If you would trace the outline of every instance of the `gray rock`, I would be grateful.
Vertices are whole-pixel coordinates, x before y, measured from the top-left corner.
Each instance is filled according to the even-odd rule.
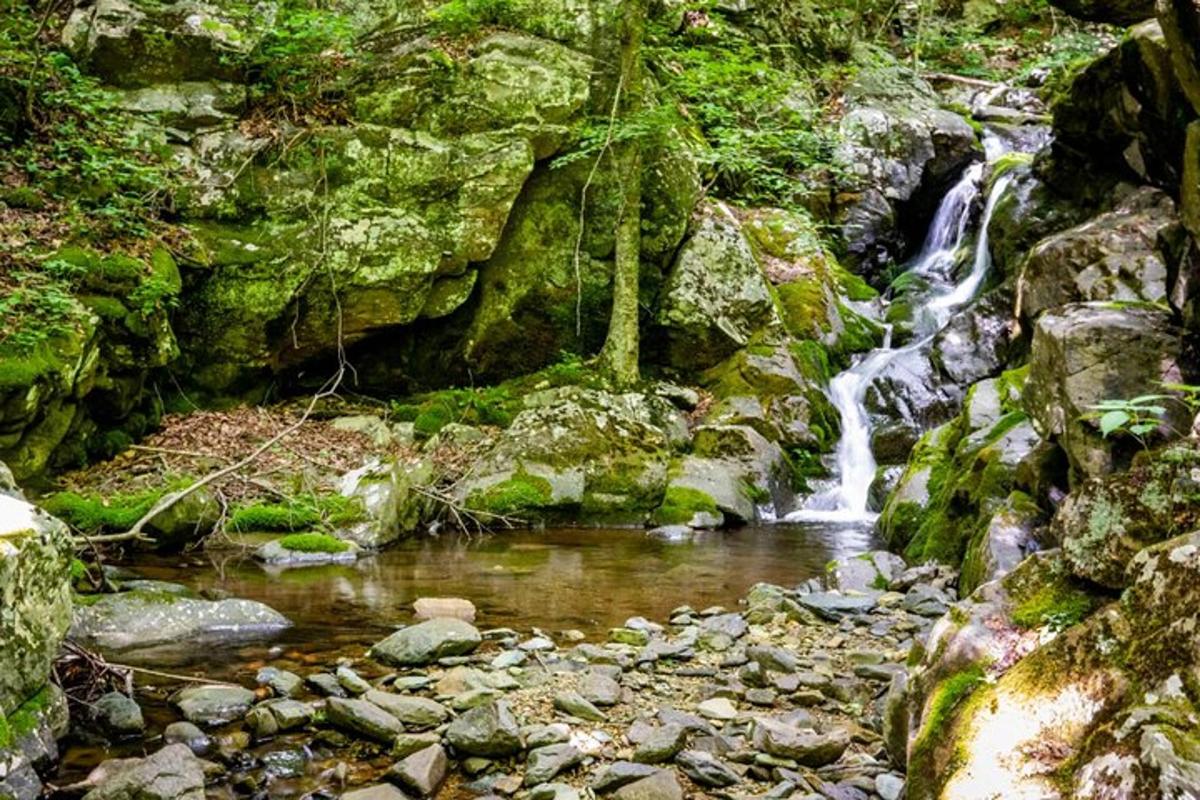
[[[212,740],[198,727],[192,723],[184,721],[177,721],[167,726],[163,733],[164,742],[168,744],[184,744],[197,755],[204,755],[212,745]]]
[[[172,703],[179,708],[185,719],[199,725],[215,726],[241,719],[255,702],[255,694],[242,686],[206,685],[183,689],[172,697]]]
[[[293,696],[299,692],[303,684],[303,679],[291,672],[268,666],[260,669],[256,675],[256,681],[261,685],[268,686],[277,696],[286,697]]]
[[[876,595],[853,595],[830,592],[813,592],[798,596],[798,602],[805,608],[826,619],[837,621],[847,615],[866,613],[874,609],[877,603]]]
[[[621,688],[619,683],[610,677],[601,673],[593,671],[584,676],[579,692],[582,697],[596,706],[610,706],[615,705],[619,702],[621,694]]]
[[[797,659],[791,652],[779,647],[764,645],[752,645],[746,649],[746,654],[749,659],[757,664],[764,670],[786,673],[791,673],[797,671],[799,667]]]
[[[905,781],[902,776],[891,773],[883,773],[875,777],[875,792],[884,800],[899,800],[905,788]]]
[[[399,666],[409,666],[429,664],[445,657],[464,655],[473,652],[482,641],[479,631],[471,624],[462,620],[450,618],[440,618],[426,621],[398,631],[375,645],[371,650],[372,657],[389,664]]]
[[[329,722],[339,729],[384,743],[390,744],[403,730],[403,726],[395,717],[372,703],[358,699],[347,699],[330,697],[326,703],[326,713]]]
[[[84,800],[204,800],[204,773],[201,762],[185,744],[172,744],[143,759],[131,759],[123,763],[109,774],[84,796]]]
[[[773,756],[790,759],[809,767],[820,767],[837,761],[850,743],[850,734],[843,729],[836,729],[824,734],[809,730],[797,728],[774,719],[760,718],[755,720],[752,738],[754,748]]]
[[[347,693],[334,674],[328,673],[315,673],[306,677],[305,681],[319,693],[328,697],[346,697]]]
[[[522,747],[519,725],[505,702],[497,702],[473,708],[452,721],[446,731],[446,739],[455,750],[463,754],[488,758],[499,758],[508,756],[520,751]]]
[[[919,584],[908,591],[903,602],[903,607],[911,613],[927,617],[939,617],[948,611],[951,600],[944,592],[928,584]]]
[[[638,744],[633,756],[634,762],[653,764],[669,761],[682,750],[686,742],[687,731],[680,725],[668,724],[654,729]]]
[[[524,781],[525,786],[533,786],[550,781],[562,772],[572,768],[582,762],[584,754],[575,747],[567,743],[559,743],[535,749],[529,752]]]
[[[364,695],[364,699],[383,709],[401,722],[408,728],[420,730],[436,727],[450,717],[450,710],[440,703],[427,698],[394,694],[377,690],[370,690]]]
[[[569,715],[591,721],[603,721],[607,718],[603,712],[577,692],[571,691],[566,691],[555,695],[553,702],[555,708]]]
[[[219,638],[224,641],[270,636],[289,627],[291,623],[279,613],[261,603],[240,599],[213,601],[181,596],[164,591],[134,591],[102,595],[91,605],[75,607],[70,636],[83,645],[103,650],[120,651],[181,642],[191,643]]]
[[[371,690],[371,685],[357,674],[353,669],[345,666],[339,666],[335,672],[335,676],[339,684],[351,695],[361,695]]]
[[[703,701],[696,707],[699,714],[710,719],[728,721],[736,718],[738,711],[732,701],[724,697],[716,697]]]
[[[693,781],[702,786],[717,788],[725,788],[740,783],[740,777],[733,770],[710,753],[694,750],[685,750],[676,756],[676,762],[685,774]]]
[[[401,790],[390,784],[377,784],[360,788],[341,794],[341,800],[410,800]]]
[[[543,784],[532,788],[528,795],[528,800],[580,800],[580,793],[575,789],[565,784],[557,783]]]
[[[659,770],[653,775],[623,786],[613,793],[613,797],[619,800],[683,800],[683,792],[673,771],[667,770]]]
[[[99,725],[108,736],[121,737],[139,734],[145,729],[145,723],[140,706],[131,698],[120,692],[110,692],[97,699],[92,706],[92,710]]]
[[[424,733],[404,733],[396,737],[392,746],[392,755],[398,758],[403,758],[441,742],[441,736],[436,733],[428,732]]]
[[[448,759],[444,749],[438,743],[407,756],[389,770],[389,778],[404,787],[422,796],[432,796],[444,780],[448,769]]]
[[[612,792],[624,786],[652,776],[662,771],[658,768],[647,764],[642,764],[626,761],[616,761],[599,771],[591,782],[591,788],[598,794],[604,794]]]

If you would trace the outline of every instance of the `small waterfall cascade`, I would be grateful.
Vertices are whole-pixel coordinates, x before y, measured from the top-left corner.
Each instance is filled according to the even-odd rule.
[[[1013,179],[1006,174],[992,184],[977,229],[972,227],[978,202],[983,192],[986,166],[1008,150],[999,140],[989,136],[984,142],[987,162],[973,164],[943,198],[929,229],[924,244],[908,271],[929,283],[921,304],[915,311],[912,342],[900,348],[891,347],[891,329],[886,332],[883,346],[860,357],[850,368],[831,379],[828,391],[830,400],[839,413],[842,435],[835,453],[834,470],[836,482],[826,490],[812,495],[804,507],[787,515],[785,520],[845,523],[870,523],[878,516],[868,510],[871,485],[875,479],[877,466],[871,447],[872,424],[865,400],[871,384],[896,357],[924,348],[958,310],[973,300],[992,266],[987,229],[998,201]],[[953,274],[973,230],[977,230],[969,272],[956,283]]]

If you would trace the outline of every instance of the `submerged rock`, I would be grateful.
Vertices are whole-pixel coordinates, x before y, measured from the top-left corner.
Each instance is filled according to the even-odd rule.
[[[255,701],[255,694],[250,690],[237,686],[213,685],[206,685],[183,689],[172,697],[172,702],[181,712],[188,721],[198,725],[215,726],[241,719],[249,710]]]

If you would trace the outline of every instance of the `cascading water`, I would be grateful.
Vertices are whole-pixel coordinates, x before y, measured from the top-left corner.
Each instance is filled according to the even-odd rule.
[[[835,456],[836,487],[811,497],[805,507],[786,516],[787,521],[870,522],[877,516],[869,510],[869,496],[877,467],[871,447],[871,418],[865,404],[868,388],[879,375],[896,357],[925,347],[958,309],[972,300],[985,279],[991,265],[987,228],[997,203],[1012,180],[1007,174],[993,182],[979,226],[970,272],[956,285],[951,277],[962,247],[970,235],[974,207],[983,189],[985,162],[968,167],[960,181],[947,193],[935,215],[922,248],[909,271],[928,281],[931,287],[914,321],[913,342],[902,348],[892,348],[890,328],[881,347],[863,356],[850,368],[833,378],[829,387],[830,400],[839,413],[842,433]],[[999,140],[989,136],[984,142],[988,164],[1007,150]]]

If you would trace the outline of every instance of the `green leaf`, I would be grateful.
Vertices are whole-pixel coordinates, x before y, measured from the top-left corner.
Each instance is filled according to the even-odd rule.
[[[1130,414],[1122,410],[1112,410],[1102,415],[1099,420],[1099,425],[1102,435],[1106,437],[1124,426],[1131,418]]]
[[[1153,422],[1141,422],[1130,426],[1130,432],[1136,436],[1142,436],[1153,431],[1157,428],[1157,424]]]

